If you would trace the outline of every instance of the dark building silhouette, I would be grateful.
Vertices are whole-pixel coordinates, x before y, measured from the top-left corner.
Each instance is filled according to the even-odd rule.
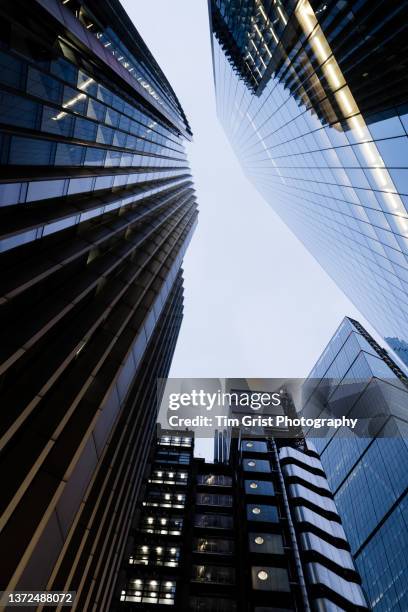
[[[303,440],[274,440],[272,436],[232,438],[229,461],[212,463],[193,458],[193,432],[159,429],[157,441],[154,445],[122,565],[113,606],[114,611],[164,609],[168,605],[179,611],[213,612],[244,611],[269,612],[280,610],[347,610],[354,611],[367,609],[357,572],[353,564],[348,543],[317,453],[312,444]]]
[[[408,22],[408,2],[313,0],[209,0],[211,35],[218,116],[248,178],[343,291],[383,337],[395,337],[408,341],[408,74],[407,68]]]
[[[122,554],[156,420],[157,378],[167,376],[183,313],[182,259],[196,223],[197,209],[184,143],[192,133],[174,92],[118,0],[6,0],[0,3],[0,241],[2,338],[0,368],[1,417],[0,430],[2,485],[1,495],[0,572],[2,589],[76,590],[75,611],[107,611]]]

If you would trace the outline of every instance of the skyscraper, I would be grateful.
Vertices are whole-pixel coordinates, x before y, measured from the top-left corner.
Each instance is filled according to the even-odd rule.
[[[389,345],[393,350],[398,357],[408,366],[408,342],[403,341],[396,337],[387,337],[386,340]]]
[[[249,179],[340,287],[382,336],[408,340],[408,217],[407,213],[408,175],[408,73],[406,69],[408,8],[406,2],[387,3],[379,0],[323,0],[210,0],[210,24],[218,115]]]
[[[403,612],[408,609],[407,557],[408,553],[408,477],[406,467],[408,463],[408,380],[400,369],[357,321],[345,318],[313,369],[305,386],[305,413],[309,414],[321,406],[321,410],[336,410],[348,416],[362,418],[360,427],[355,433],[344,429],[329,430],[323,438],[314,439],[351,547],[356,566],[361,576],[369,605],[375,612]]]
[[[75,611],[107,610],[155,423],[157,404],[156,379],[167,375],[181,322],[183,307],[182,258],[196,224],[197,208],[183,141],[191,139],[191,131],[177,97],[118,0],[6,0],[0,4],[0,139],[1,265],[2,273],[1,420],[1,589],[76,590]]]
[[[231,440],[229,461],[215,463],[193,458],[193,435],[188,431],[161,430],[152,451],[120,573],[113,606],[114,612],[160,609],[166,604],[181,612],[250,612],[347,610],[354,612],[367,609],[358,574],[353,564],[346,537],[317,454],[312,445],[304,440],[274,440],[272,436],[261,439],[246,435]]]

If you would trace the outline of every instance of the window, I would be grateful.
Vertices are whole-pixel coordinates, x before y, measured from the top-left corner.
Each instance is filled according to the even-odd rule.
[[[179,546],[161,545],[154,546],[141,544],[137,546],[133,555],[129,557],[129,565],[149,565],[158,566],[177,567],[179,563],[180,551]]]
[[[235,601],[229,599],[214,597],[191,597],[189,601],[189,610],[192,612],[235,612],[237,609],[237,605]]]
[[[72,145],[64,143],[58,143],[57,148],[55,159],[55,165],[59,165],[76,166],[81,165],[83,157],[85,153],[85,148],[82,146]]]
[[[233,584],[235,581],[235,570],[231,567],[204,565],[193,565],[192,570],[192,581],[205,583],[228,584]]]
[[[74,137],[80,139],[92,141],[95,141],[96,137],[97,129],[97,125],[91,121],[83,118],[77,117],[75,120]]]
[[[52,163],[51,156],[53,149],[53,144],[51,141],[43,140],[39,140],[28,138],[13,136],[11,139],[9,157],[9,164],[22,165],[48,165]]]
[[[193,551],[201,553],[222,554],[226,554],[228,555],[234,553],[234,544],[233,540],[229,540],[218,538],[195,538],[193,544]]]
[[[161,450],[156,452],[156,461],[161,463],[186,464],[190,463],[190,453],[184,453],[175,451],[165,450]]]
[[[165,470],[158,469],[154,469],[148,483],[167,484],[171,485],[175,484],[180,485],[187,485],[188,476],[187,472],[177,470],[173,470],[163,469]]]
[[[22,69],[23,63],[11,55],[2,51],[0,54],[0,82],[15,88],[20,88],[20,87]]]
[[[63,58],[59,57],[51,62],[51,72],[56,76],[65,81],[74,85],[77,83],[78,71],[76,67],[72,64]]]
[[[261,472],[267,473],[272,471],[268,460],[264,460],[252,459],[243,459],[243,467],[244,471]]]
[[[167,605],[174,605],[174,601],[176,588],[176,584],[174,580],[158,579],[142,579],[138,578],[129,581],[126,590],[122,590],[120,600],[123,601],[139,603],[147,603]]]
[[[274,496],[275,493],[274,488],[272,483],[268,481],[263,481],[252,479],[254,480],[245,480],[245,493],[248,495],[265,495]]]
[[[158,444],[162,446],[180,446],[191,447],[193,439],[187,436],[172,436],[169,435],[159,438]]]
[[[98,126],[97,135],[97,142],[107,145],[111,144],[112,143],[113,135],[114,132],[111,128],[101,125]]]
[[[287,570],[283,568],[264,566],[256,566],[251,569],[252,581],[252,585],[253,589],[258,590],[289,592],[290,590],[289,578]]]
[[[27,93],[39,98],[52,102],[61,103],[62,93],[62,85],[57,81],[51,77],[41,72],[30,66],[29,65],[27,76]]]
[[[181,535],[183,524],[183,516],[164,515],[144,514],[141,519],[140,526],[140,530],[147,533],[166,535]]]
[[[1,122],[5,124],[32,129],[38,128],[37,123],[37,119],[40,107],[37,103],[22,97],[0,91],[0,108]]]
[[[244,451],[261,453],[265,453],[268,451],[267,444],[265,441],[253,440],[243,440],[241,443],[241,450]]]
[[[233,525],[233,520],[232,516],[228,515],[216,514],[196,514],[194,523],[195,527],[206,528],[215,528],[232,529]]]
[[[232,479],[230,476],[222,475],[207,474],[197,475],[197,483],[201,485],[214,486],[232,486]]]
[[[257,521],[272,522],[276,523],[279,522],[279,518],[278,511],[276,506],[260,504],[251,504],[247,506],[247,516],[248,520],[253,521]]]
[[[185,504],[186,495],[184,493],[168,492],[160,490],[149,490],[143,503],[143,505],[152,507],[173,508],[184,508]]]
[[[270,554],[276,554],[280,555],[284,554],[283,541],[283,537],[279,534],[263,533],[257,532],[259,533],[249,533],[249,548],[250,552]]]
[[[233,499],[231,495],[218,494],[206,493],[197,493],[196,500],[197,504],[202,505],[222,506],[226,506],[231,507]]]

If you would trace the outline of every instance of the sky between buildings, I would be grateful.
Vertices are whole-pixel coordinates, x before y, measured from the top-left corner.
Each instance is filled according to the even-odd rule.
[[[122,4],[172,85],[188,118],[194,134],[194,141],[188,148],[200,211],[198,227],[184,261],[185,295],[184,319],[171,370],[170,376],[183,378],[228,377],[306,377],[345,315],[355,317],[372,332],[361,315],[246,179],[217,119],[208,22],[207,0],[122,0]]]

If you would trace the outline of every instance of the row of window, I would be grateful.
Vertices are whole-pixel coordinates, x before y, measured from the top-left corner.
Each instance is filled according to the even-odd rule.
[[[91,219],[113,211],[146,198],[165,191],[169,188],[168,184],[161,184],[158,186],[139,189],[139,191],[126,197],[121,197],[107,204],[83,210],[78,206],[77,210],[74,214],[60,218],[35,228],[15,234],[0,240],[0,252],[5,251],[29,242],[40,239],[45,236],[55,233],[82,223]],[[185,181],[181,180],[172,183],[171,187],[176,187]],[[100,199],[98,203],[100,204],[104,201]]]
[[[139,107],[134,103],[130,104],[61,57],[51,62],[50,71],[53,76],[39,70],[8,53],[0,52],[0,82],[15,89],[24,90],[31,95],[46,101],[72,109],[79,113],[84,113],[88,104],[88,114],[95,119],[114,125],[119,124],[119,114],[129,121],[129,125],[141,124],[147,132],[154,136],[173,141],[175,145],[180,146],[178,136],[147,114],[146,110]],[[44,63],[41,67],[45,69]]]
[[[130,188],[139,184],[156,180],[164,180],[185,175],[186,169],[166,169],[166,165],[162,168],[158,166],[156,171],[150,171],[144,172],[138,171],[97,176],[77,177],[47,180],[40,180],[6,183],[0,183],[0,206],[34,202],[40,200],[86,193],[88,195],[95,191],[104,190],[116,191],[120,188]],[[140,156],[141,164],[144,158]]]
[[[159,604],[166,605],[174,605],[174,601],[176,589],[176,584],[174,580],[158,579],[143,579],[139,578],[130,581],[126,589],[121,591],[120,601],[139,603]]]
[[[186,496],[184,493],[167,492],[160,490],[154,490],[150,489],[147,493],[145,500],[142,505],[146,506],[168,508],[184,508],[185,504]]]
[[[185,464],[189,464],[191,456],[189,453],[184,453],[175,451],[167,450],[157,450],[155,461],[161,463]]]
[[[235,584],[235,570],[233,567],[223,566],[201,565],[193,565],[192,570],[192,581],[204,583],[227,584]]]
[[[178,546],[161,544],[156,546],[139,544],[136,548],[133,554],[129,558],[129,564],[134,565],[150,565],[154,566],[177,567],[179,563],[180,549]]]
[[[237,609],[237,605],[235,601],[230,599],[214,597],[209,597],[200,596],[196,597],[191,597],[189,601],[189,608],[190,612],[235,612]]]
[[[181,535],[183,524],[183,517],[176,515],[162,515],[158,516],[150,515],[143,515],[140,522],[140,530],[145,533],[165,535],[175,535],[177,536]]]
[[[218,475],[212,474],[199,474],[197,477],[197,482],[199,485],[214,486],[232,486],[232,479],[230,476],[217,474]]]
[[[196,497],[196,504],[200,505],[223,506],[230,507],[232,506],[233,498],[231,495],[220,494],[208,493],[198,493]]]
[[[173,156],[179,159],[184,156],[184,151],[175,146],[173,142],[159,136],[153,139],[140,124],[129,125],[130,121],[126,117],[116,122],[118,127],[109,127],[115,124],[107,117],[113,112],[103,106],[90,100],[87,110],[88,119],[63,110],[49,106],[18,96],[0,90],[0,115],[4,124],[87,141],[133,150],[139,150],[148,153],[164,154],[171,157]],[[106,111],[103,117],[96,116],[95,109],[96,103]],[[74,96],[61,107],[72,106],[71,101],[80,98],[74,92]],[[104,125],[96,121],[109,121],[109,125]],[[84,111],[73,106],[72,110],[79,112]]]
[[[2,133],[2,154],[1,163],[11,165],[73,166],[100,167],[117,167],[160,166],[162,160],[146,155],[150,152],[143,146],[137,148],[137,152],[115,150],[61,142],[57,143],[51,140],[30,138],[21,136],[13,136],[7,141]],[[169,160],[169,166],[180,167],[185,167],[187,163],[185,159],[176,158],[164,155],[161,150],[160,155],[165,160]],[[140,165],[140,157],[141,153],[144,158]]]
[[[161,484],[178,485],[186,485],[188,478],[188,473],[184,471],[178,470],[168,470],[154,469],[149,480],[149,483]]]
[[[253,566],[251,570],[252,580],[252,588],[255,590],[263,590],[285,592],[290,591],[289,575],[286,568],[270,566]],[[231,585],[235,584],[236,580],[235,568],[228,566],[202,565],[192,565],[192,581],[194,582]]]
[[[282,535],[278,533],[255,532],[251,532],[248,537],[249,548],[250,552],[262,554],[284,555],[284,543]],[[234,541],[230,539],[225,539],[210,537],[203,537],[193,539],[193,552],[209,554],[214,554],[229,555],[234,553]]]
[[[209,528],[232,529],[233,527],[233,518],[231,515],[221,514],[212,514],[196,514],[194,520],[194,526],[198,528]]]
[[[158,443],[159,446],[180,446],[191,447],[193,443],[193,438],[188,436],[178,436],[167,435],[159,438]]]

